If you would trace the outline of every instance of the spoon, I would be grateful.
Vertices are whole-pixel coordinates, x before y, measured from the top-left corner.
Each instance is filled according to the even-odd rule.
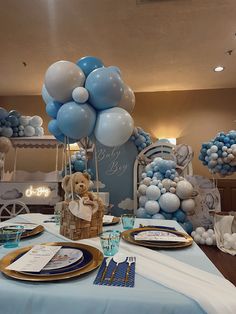
[[[125,260],[126,262],[126,256],[125,256],[122,254],[117,254],[113,257],[113,261],[117,264],[116,265],[112,273],[109,283],[111,285],[114,279],[115,274],[118,268],[118,266],[119,264],[124,262]]]

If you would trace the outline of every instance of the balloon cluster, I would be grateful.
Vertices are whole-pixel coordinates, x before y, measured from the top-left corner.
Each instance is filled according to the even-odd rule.
[[[204,244],[209,245],[216,245],[216,240],[214,232],[214,230],[212,229],[205,230],[205,228],[201,227],[197,227],[195,231],[192,231],[191,235],[196,243],[204,245]]]
[[[42,91],[42,96],[46,105],[46,112],[53,120],[49,121],[48,129],[59,141],[63,141],[66,135],[71,143],[78,141],[84,137],[88,137],[94,134],[98,141],[107,146],[116,146],[121,145],[127,141],[132,134],[134,127],[133,120],[130,114],[134,108],[135,102],[135,97],[133,91],[122,81],[120,69],[114,66],[105,67],[102,61],[95,57],[88,56],[80,59],[75,63],[67,61],[59,61],[51,65],[47,70],[45,76],[45,80]]]
[[[11,137],[24,137],[41,136],[44,134],[44,130],[42,127],[43,121],[41,117],[37,116],[29,117],[31,116],[23,116],[18,112],[16,110],[12,110],[9,112],[3,108],[0,108],[0,136],[3,136],[8,138]]]
[[[218,133],[215,138],[208,142],[202,144],[202,147],[200,151],[199,160],[201,160],[203,165],[207,166],[209,170],[213,173],[218,173],[222,176],[229,175],[236,171],[236,130],[232,130],[226,134],[223,132]]]
[[[228,234],[230,233],[225,233],[223,237],[224,242],[223,243],[224,248],[228,249],[232,249],[236,250],[236,233]]]
[[[131,137],[131,140],[133,140],[139,152],[143,150],[145,148],[152,144],[152,140],[149,133],[145,132],[143,129],[139,127],[135,127],[133,133]]]
[[[137,211],[137,217],[142,218],[165,219],[173,219],[180,223],[185,230],[189,233],[191,232],[193,227],[190,221],[188,221],[187,214],[193,211],[195,207],[195,202],[192,197],[193,193],[193,186],[186,180],[183,177],[179,176],[176,170],[176,165],[175,161],[169,160],[165,160],[157,156],[152,162],[145,167],[145,171],[142,174],[142,181],[141,181],[138,189],[139,205],[140,206]]]
[[[71,171],[72,173],[79,172],[86,172],[90,175],[91,179],[94,179],[94,175],[92,169],[88,168],[87,170],[86,167],[86,153],[84,149],[82,148],[80,148],[80,150],[71,155]],[[70,167],[68,163],[65,170],[62,171],[62,175],[64,178],[65,174],[66,173],[70,173]]]

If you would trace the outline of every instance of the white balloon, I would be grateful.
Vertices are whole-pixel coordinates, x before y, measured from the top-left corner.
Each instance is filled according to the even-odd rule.
[[[200,243],[201,237],[199,234],[195,234],[194,236],[194,240],[196,243]]]
[[[199,242],[202,246],[203,245],[205,244],[205,239],[201,238]]]
[[[196,231],[192,231],[191,235],[193,238],[196,234]]]
[[[149,200],[158,200],[161,194],[160,190],[157,186],[153,185],[150,185],[146,190],[146,195]]]
[[[138,189],[138,190],[141,195],[145,195],[146,194],[147,186],[145,184],[141,184]]]
[[[147,201],[147,200],[146,196],[140,196],[139,201],[139,203],[140,207],[144,207]]]
[[[209,234],[205,231],[204,233],[203,231],[202,238],[206,240],[209,236]]]
[[[77,87],[73,90],[72,95],[72,97],[74,101],[80,103],[84,103],[88,100],[89,96],[89,94],[86,88],[82,87]]]
[[[160,199],[159,200],[159,204],[162,210],[163,210],[169,213],[173,213],[174,212],[178,209],[179,209],[180,203],[180,201],[178,197],[174,194],[168,192],[166,193],[161,195]]]
[[[45,76],[45,86],[47,90],[51,97],[58,101],[63,103],[72,100],[72,92],[76,87],[83,86],[85,80],[85,76],[82,70],[76,64],[69,61],[59,61],[52,64],[47,70]]]
[[[21,116],[19,119],[20,125],[26,126],[30,124],[29,123],[31,117],[27,116]]]
[[[212,236],[214,234],[214,230],[212,229],[208,229],[207,232],[209,235],[210,236]]]
[[[163,179],[162,182],[163,187],[167,190],[169,190],[171,186],[172,181],[169,179]]]
[[[205,241],[207,245],[213,245],[213,239],[210,237],[206,238],[206,241]]]
[[[39,116],[34,116],[30,118],[29,123],[29,124],[35,128],[36,127],[41,127],[43,123],[43,119]]]
[[[134,93],[130,87],[126,85],[124,85],[124,92],[120,101],[118,105],[118,107],[125,109],[127,112],[132,113],[133,110],[135,105],[135,97]]]
[[[150,177],[147,177],[143,179],[143,184],[146,184],[144,185],[149,186],[151,182],[152,181]]]
[[[179,182],[178,181],[176,188],[176,194],[182,199],[187,199],[191,197],[193,192],[193,186],[188,181],[184,180]]]
[[[43,136],[44,134],[44,129],[41,127],[36,127],[35,130],[35,135],[38,136]]]
[[[197,227],[196,230],[195,230],[197,234],[202,235],[205,231],[206,230],[202,227]]]
[[[195,205],[196,205],[194,200],[192,199],[185,199],[187,200],[183,200],[181,203],[181,208],[184,212],[189,213],[187,212],[191,212],[195,209]]]
[[[147,201],[145,205],[145,209],[147,213],[153,215],[157,213],[158,211],[159,213],[160,208],[158,202],[157,202],[153,200],[148,200],[150,201]]]
[[[34,127],[30,126],[32,125],[27,125],[24,130],[24,133],[26,137],[31,137],[35,135],[35,131]]]
[[[229,249],[231,248],[231,243],[227,241],[224,241],[224,245],[223,243],[224,248]]]
[[[129,113],[125,110],[121,108],[116,107],[101,111],[98,115],[94,132],[95,136],[99,142],[106,146],[112,147],[121,145],[125,143],[129,139],[133,132],[134,127],[134,123],[133,119]]]

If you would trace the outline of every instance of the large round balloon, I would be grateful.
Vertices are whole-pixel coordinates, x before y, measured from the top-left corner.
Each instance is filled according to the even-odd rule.
[[[124,92],[120,101],[118,105],[118,107],[120,107],[124,109],[130,113],[132,113],[135,105],[135,97],[134,93],[130,87],[126,85],[124,85]]]
[[[50,121],[49,120],[48,127],[49,132],[55,136],[58,136],[62,134],[62,132],[59,128],[58,123],[56,119],[54,119]]]
[[[56,118],[57,116],[57,114],[62,105],[61,103],[54,101],[50,102],[46,105],[46,111],[48,115],[52,118]]]
[[[62,106],[58,112],[57,117],[58,125],[63,134],[67,136],[78,140],[82,138],[90,135],[93,131],[95,124],[96,118],[96,114],[94,109],[90,105],[86,104],[80,105],[72,101],[67,103]]]
[[[172,213],[179,209],[180,203],[179,197],[174,194],[168,192],[166,193],[161,195],[160,199],[159,200],[159,204],[162,210],[168,213]]]
[[[121,108],[117,108],[106,109],[108,110],[101,111],[98,115],[94,132],[95,136],[99,142],[104,145],[112,147],[122,145],[128,140],[132,133],[134,128],[134,123],[132,118],[128,112]]]
[[[7,109],[6,111],[4,108],[0,107],[0,120],[5,119],[8,115]]]
[[[98,58],[91,56],[85,56],[77,61],[76,63],[83,71],[86,77],[93,71],[96,69],[100,68],[104,66],[103,62]]]
[[[0,136],[0,153],[7,153],[12,146],[11,141],[6,137],[2,136],[1,138]]]
[[[84,74],[80,67],[73,63],[69,61],[59,61],[52,64],[47,70],[45,76],[45,86],[50,96],[59,102],[63,103],[72,100],[72,92],[75,88],[79,86],[83,86],[85,79]]]
[[[50,102],[54,101],[54,100],[49,94],[45,86],[45,84],[43,84],[42,90],[41,95],[42,93],[42,97],[46,105]]]
[[[101,110],[111,108],[117,105],[120,101],[123,94],[123,88],[124,84],[121,79],[118,73],[110,70],[106,68],[100,68],[95,70],[89,74],[86,81],[85,86],[89,93],[89,101],[96,109]]]

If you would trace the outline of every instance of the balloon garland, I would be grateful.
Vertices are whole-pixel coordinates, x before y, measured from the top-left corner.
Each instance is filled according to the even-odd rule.
[[[193,229],[192,223],[188,221],[187,214],[193,211],[195,207],[195,202],[192,196],[193,194],[193,187],[187,180],[177,174],[175,161],[169,160],[165,160],[157,156],[152,162],[145,167],[145,170],[142,174],[142,181],[141,181],[138,189],[139,207],[136,214],[138,218],[167,219],[173,219],[180,223],[185,230],[189,233],[191,233]]]
[[[152,140],[149,133],[145,132],[142,128],[138,127],[135,127],[133,133],[132,137],[131,135],[131,140],[133,140],[139,152],[140,152],[147,147],[152,144]]]
[[[236,130],[232,130],[227,133],[221,132],[216,135],[217,136],[208,142],[203,143],[200,151],[199,159],[203,165],[208,167],[209,171],[214,174],[218,173],[222,176],[230,175],[236,171]]]
[[[83,138],[95,135],[96,139],[104,145],[112,147],[122,145],[129,139],[133,132],[134,128],[133,120],[131,116],[135,103],[135,97],[133,91],[122,81],[120,69],[114,66],[105,67],[102,61],[96,57],[88,56],[80,59],[75,63],[68,61],[59,61],[52,64],[46,71],[42,94],[43,99],[46,104],[46,112],[52,119],[49,124],[48,129],[59,141],[65,142],[65,137],[67,137],[71,143],[77,142]]]
[[[11,110],[9,113],[6,109],[0,107],[0,136],[3,136],[8,138],[13,137],[24,137],[41,136],[44,134],[44,130],[42,127],[43,121],[41,117],[39,116],[24,116],[15,110]]]

